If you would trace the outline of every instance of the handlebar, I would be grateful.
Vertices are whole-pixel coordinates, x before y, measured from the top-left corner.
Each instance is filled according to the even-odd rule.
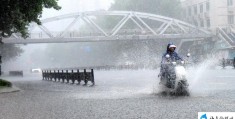
[[[185,64],[185,61],[179,61],[173,62],[170,61],[166,62],[160,64],[167,65],[172,65],[170,64],[174,65],[181,64]]]

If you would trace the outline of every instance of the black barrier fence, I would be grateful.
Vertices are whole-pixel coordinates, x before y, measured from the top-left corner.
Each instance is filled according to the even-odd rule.
[[[223,59],[220,61],[220,65],[224,68],[227,66],[233,66],[235,69],[235,58],[233,59]]]
[[[85,69],[84,68],[84,72],[80,72],[78,68],[78,70],[42,70],[42,74],[43,80],[53,81],[57,82],[58,80],[58,82],[69,83],[71,82],[73,84],[77,82],[77,84],[80,84],[81,81],[84,81],[85,84],[83,85],[87,85],[89,80],[92,84],[92,86],[95,85],[94,76],[94,71],[92,68],[90,72],[89,72]]]
[[[9,76],[19,76],[23,77],[23,71],[9,71]]]

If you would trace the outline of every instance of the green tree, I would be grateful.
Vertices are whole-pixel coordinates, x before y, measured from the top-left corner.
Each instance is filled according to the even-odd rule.
[[[182,16],[181,15],[182,10],[180,0],[115,0],[114,5],[113,3],[109,9],[111,11],[128,11],[143,12],[155,14],[169,17],[179,19],[181,19]],[[94,21],[100,26],[105,29],[109,30],[113,28],[123,17],[121,16],[117,17],[119,16],[112,17],[114,16],[107,16],[103,17],[97,16],[97,17]],[[123,27],[124,28],[132,28],[136,26],[130,19]],[[145,20],[146,23],[150,26],[157,24],[158,27],[160,25],[154,21],[150,20]],[[87,24],[86,26],[82,26],[82,29],[91,29],[86,27],[88,27],[88,25]]]
[[[22,49],[19,47],[12,44],[7,44],[1,45],[0,43],[0,54],[2,57],[3,62],[8,61],[6,60],[12,59],[18,56],[20,56],[21,53],[23,53],[23,49]]]
[[[1,0],[0,3],[0,39],[1,41],[2,37],[7,37],[11,36],[12,33],[20,33],[22,37],[26,38],[28,35],[27,29],[30,23],[34,22],[38,24],[42,24],[41,23],[39,19],[41,16],[43,8],[53,8],[57,10],[61,8],[57,3],[58,0]],[[16,46],[12,44],[0,44],[0,55],[4,56],[3,57],[3,60],[7,60],[15,57],[20,55],[23,51],[21,48]]]
[[[171,17],[176,18],[180,18],[181,16],[181,9],[180,0],[115,0],[115,4],[112,5],[110,9],[111,10],[122,10],[133,11],[144,12],[156,14]]]
[[[11,36],[12,33],[21,33],[22,37],[26,38],[28,36],[27,29],[28,25],[32,22],[34,22],[38,24],[42,24],[41,23],[39,19],[41,16],[43,8],[53,8],[57,10],[58,10],[61,8],[57,3],[58,0],[1,0],[0,3],[0,37],[7,37]]]

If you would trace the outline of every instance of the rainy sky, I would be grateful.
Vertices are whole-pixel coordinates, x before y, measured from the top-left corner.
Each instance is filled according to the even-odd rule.
[[[44,9],[42,16],[42,19],[47,18],[53,16],[55,16],[65,14],[79,12],[89,11],[102,10],[106,10],[110,7],[113,2],[113,0],[59,0],[58,3],[62,8],[62,9],[58,11],[53,9]]]
[[[82,12],[86,11],[105,10],[107,10],[114,2],[114,0],[59,0],[58,3],[62,8],[62,9],[58,11],[53,9],[44,9],[42,15],[42,20],[48,18],[61,15],[72,13]],[[20,68],[25,65],[21,63],[26,61],[27,61],[32,53],[36,51],[34,50],[42,50],[46,48],[47,46],[47,44],[29,44],[27,45],[20,45],[24,50],[25,52],[21,54],[21,57],[18,57],[17,60],[12,61],[14,62],[8,62],[7,68],[11,68],[9,69],[15,68],[13,69],[18,68],[15,66],[19,66],[17,67]],[[21,64],[21,67],[20,65]]]
[[[72,13],[88,11],[102,10],[106,10],[110,7],[113,2],[113,0],[59,0],[58,3],[62,8],[62,9],[58,11],[53,9],[46,9],[44,8],[41,19],[51,18],[50,17],[62,15]],[[47,47],[47,44],[29,44],[27,45],[18,45],[21,46],[24,50],[25,52],[21,54],[21,56],[10,62],[7,62],[5,66],[6,70],[14,69],[17,70],[22,68],[25,64],[21,62],[28,62],[30,55],[31,54],[37,50],[42,50]]]

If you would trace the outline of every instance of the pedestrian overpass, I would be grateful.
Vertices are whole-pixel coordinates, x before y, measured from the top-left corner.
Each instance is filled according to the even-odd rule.
[[[6,44],[14,44],[47,43],[56,43],[79,42],[97,42],[104,41],[127,40],[141,40],[158,39],[162,40],[167,39],[187,39],[191,40],[204,39],[209,39],[213,37],[212,33],[206,30],[197,27],[188,23],[175,19],[167,17],[149,13],[138,12],[128,11],[94,11],[90,12],[74,13],[53,17],[41,20],[43,24],[39,25],[35,23],[31,23],[29,27],[29,37],[24,40],[21,36],[16,33],[11,36],[12,37],[2,39],[2,42]],[[110,24],[111,27],[105,27],[104,22],[98,22],[103,20],[105,23]],[[58,22],[53,25],[49,27],[50,23],[55,23],[53,22]],[[83,27],[89,28],[91,30],[84,30]],[[58,26],[62,26],[64,28],[57,29]],[[74,30],[75,25],[77,29]],[[39,29],[36,32],[35,29]],[[104,19],[106,16],[107,20]]]

